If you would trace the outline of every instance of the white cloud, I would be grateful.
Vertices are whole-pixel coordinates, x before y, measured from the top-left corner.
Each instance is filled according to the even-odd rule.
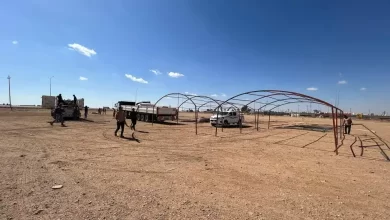
[[[218,95],[216,94],[213,94],[209,96],[213,97],[218,97]]]
[[[158,75],[163,74],[157,69],[152,69],[150,70],[149,71],[155,74],[156,75]]]
[[[193,93],[185,92],[186,96],[187,95],[197,96],[197,94]]]
[[[144,83],[144,84],[148,84],[148,82],[141,78],[136,78],[136,77],[129,74],[125,74],[126,77],[135,82]]]
[[[309,91],[317,91],[319,89],[314,87],[310,87],[306,89]]]
[[[88,78],[80,76],[79,78],[81,81],[85,81],[89,79]]]
[[[347,81],[343,80],[339,81],[338,80],[338,84],[347,84]]]
[[[180,73],[176,72],[169,72],[168,75],[173,78],[177,78],[185,76],[184,75]]]
[[[11,42],[13,43],[11,44],[17,45],[18,43],[19,42],[15,40]]]
[[[367,89],[364,87],[363,87],[359,90],[364,91]]]
[[[221,94],[222,97],[226,97],[226,94],[222,93]]]
[[[90,57],[97,54],[93,49],[88,49],[90,48],[85,47],[82,45],[75,43],[71,44],[68,44],[68,49],[77,51],[78,52],[81,54],[86,55],[84,56]]]

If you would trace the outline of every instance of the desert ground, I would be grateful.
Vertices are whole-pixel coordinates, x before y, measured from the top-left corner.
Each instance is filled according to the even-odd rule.
[[[0,148],[1,152],[0,169],[0,219],[194,219],[389,219],[390,165],[384,155],[390,155],[390,150],[365,128],[357,124],[364,124],[385,140],[390,140],[390,122],[355,120],[351,135],[346,135],[338,155],[334,152],[334,139],[332,131],[304,129],[302,125],[329,127],[332,119],[279,117],[271,116],[271,128],[267,129],[267,116],[260,117],[260,130],[255,129],[253,116],[248,115],[242,132],[237,128],[218,129],[218,133],[207,123],[198,124],[198,135],[195,135],[195,123],[187,122],[194,114],[180,113],[180,123],[155,124],[138,122],[135,133],[126,127],[124,139],[114,136],[116,124],[110,111],[105,115],[90,114],[87,121],[66,121],[67,128],[56,124],[49,126],[48,121],[52,120],[48,111],[11,111],[2,109],[0,113]],[[362,140],[364,147],[361,155],[360,141],[354,142],[356,137]],[[351,155],[351,143],[357,156]],[[52,189],[56,185],[63,185],[58,189]]]

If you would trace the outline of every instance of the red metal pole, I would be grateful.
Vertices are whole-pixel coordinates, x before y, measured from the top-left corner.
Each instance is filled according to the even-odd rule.
[[[340,111],[340,138],[343,138],[345,136],[343,130],[342,123],[343,125],[342,120],[343,122],[343,116],[344,116],[342,111]]]
[[[257,116],[256,118],[257,114],[256,110],[254,110],[255,122],[255,129],[257,129]]]
[[[267,113],[269,113],[269,117],[268,126],[268,130],[270,127],[270,111]]]
[[[337,140],[337,135],[336,135],[337,133],[336,128],[337,130],[335,123],[335,116],[334,109],[332,106],[332,115],[333,129],[334,133],[335,149],[336,155],[338,155]]]
[[[178,107],[176,115],[177,123],[178,125],[179,117],[178,119],[179,115],[179,109]]]
[[[338,129],[339,129],[338,120],[339,113],[338,115],[338,113],[339,111],[340,110],[336,109],[336,125],[337,129]],[[336,132],[337,138],[337,146],[338,148],[339,138],[339,133],[338,132],[339,130],[337,130],[337,133]]]
[[[242,120],[241,116],[241,112],[239,110],[239,119],[240,125],[239,123],[240,129],[240,133],[242,133],[242,121],[240,120]]]
[[[155,106],[153,106],[153,110],[152,119],[152,127],[154,123],[154,112]]]
[[[256,115],[257,119],[257,123],[256,126],[257,128],[257,132],[259,129],[259,109]]]
[[[195,119],[196,133],[197,136],[197,124],[198,120],[197,117],[198,119],[197,113],[198,115],[197,110],[195,105]]]

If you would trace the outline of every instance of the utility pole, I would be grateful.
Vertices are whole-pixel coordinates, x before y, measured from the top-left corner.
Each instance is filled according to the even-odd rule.
[[[50,79],[50,97],[51,95],[51,81],[54,76],[49,77]]]
[[[9,86],[9,104],[12,111],[11,97],[11,85],[10,87],[11,83],[10,85],[11,76],[10,78],[9,74],[7,78],[9,83],[8,82]]]

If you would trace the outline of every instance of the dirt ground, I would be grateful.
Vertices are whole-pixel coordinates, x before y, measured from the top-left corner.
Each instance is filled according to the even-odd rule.
[[[302,125],[319,125],[323,127],[331,125],[331,119],[319,119],[280,117],[271,117],[271,129],[267,129],[267,117],[260,117],[261,124],[259,132],[255,129],[253,116],[247,116],[247,123],[241,134],[238,128],[226,128],[215,136],[215,129],[207,123],[199,124],[197,136],[194,123],[155,124],[138,122],[136,133],[126,127],[124,140],[114,136],[115,122],[110,112],[106,115],[90,115],[89,121],[67,121],[64,128],[57,124],[52,127],[46,122],[51,120],[47,111],[16,111],[0,110],[0,158],[0,219],[291,219],[389,219],[390,163],[386,161],[384,154],[390,155],[389,149],[385,146],[376,146],[382,143],[362,126],[353,125],[351,135],[346,135],[337,157],[334,152],[334,139],[332,131],[317,131],[302,129]],[[390,140],[390,122],[354,121],[357,125],[362,122],[384,139]],[[353,157],[350,147],[357,137],[361,139],[365,147],[361,156],[360,140],[352,146],[357,157]],[[181,119],[192,117],[184,112]],[[64,185],[59,189],[51,189],[55,185]]]

